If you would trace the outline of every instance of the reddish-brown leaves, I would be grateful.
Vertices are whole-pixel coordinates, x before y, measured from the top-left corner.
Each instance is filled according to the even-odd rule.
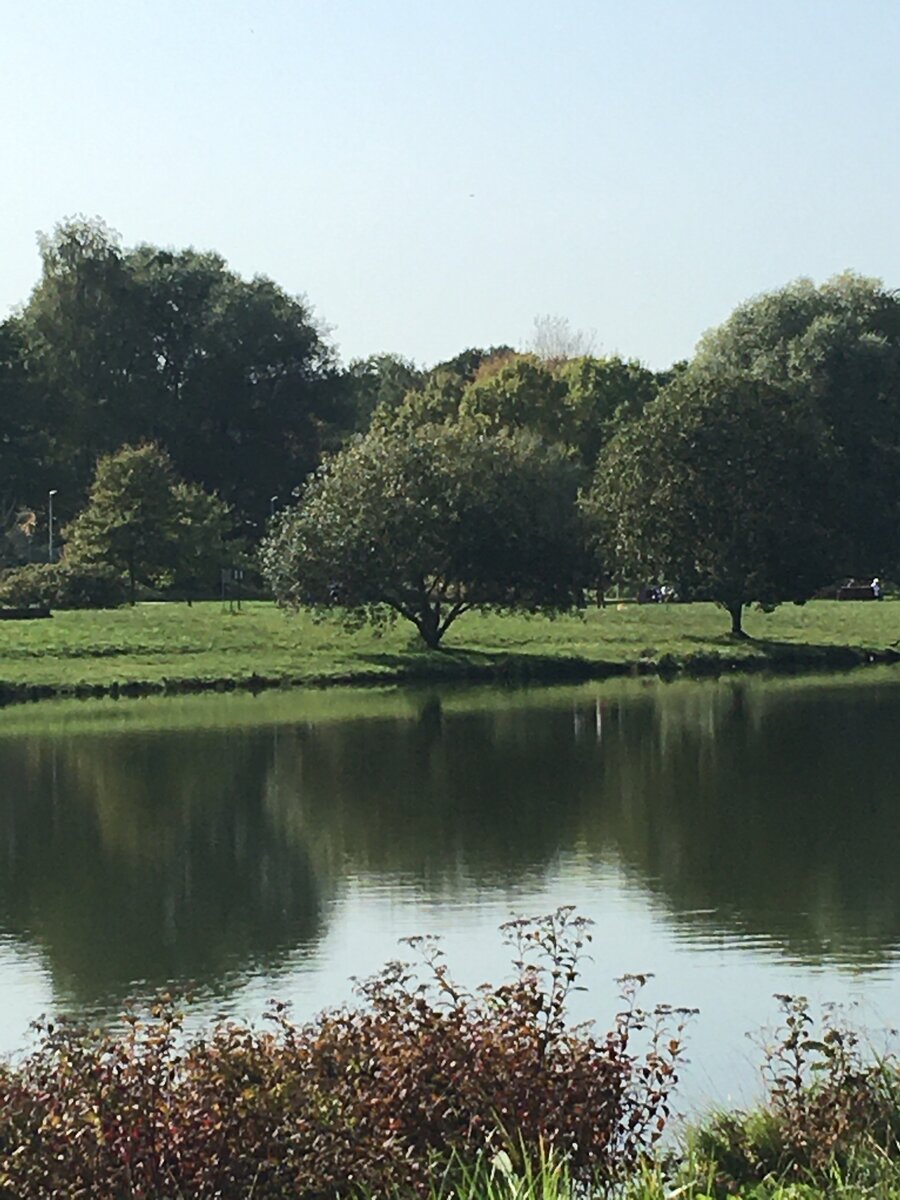
[[[0,1196],[38,1198],[64,1195],[116,1200],[121,1197],[324,1197],[398,1189],[428,1194],[436,1162],[471,1161],[482,1151],[503,1146],[511,1157],[550,1151],[565,1159],[573,1179],[615,1176],[654,1144],[666,1125],[684,1015],[668,1009],[647,1015],[633,1003],[640,980],[626,980],[626,1006],[602,1038],[568,1023],[567,1006],[589,925],[566,907],[545,918],[510,923],[503,930],[515,948],[515,980],[469,992],[451,979],[434,941],[413,940],[425,967],[425,982],[405,964],[393,963],[360,987],[361,1005],[329,1012],[302,1028],[290,1022],[282,1005],[272,1007],[268,1032],[230,1023],[217,1026],[208,1036],[186,1044],[172,999],[163,997],[146,1024],[130,1016],[124,1033],[91,1032],[68,1022],[38,1026],[39,1046],[21,1065],[0,1070]],[[629,1044],[639,1032],[647,1038],[641,1057]]]

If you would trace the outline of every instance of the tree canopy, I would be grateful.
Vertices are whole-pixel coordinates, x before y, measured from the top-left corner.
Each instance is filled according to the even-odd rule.
[[[648,406],[641,418],[623,427],[601,453],[595,484],[586,505],[601,544],[614,567],[631,579],[657,580],[675,585],[684,596],[716,600],[732,614],[732,632],[740,635],[742,607],[754,600],[768,607],[786,599],[803,601],[829,579],[833,561],[833,501],[828,489],[837,455],[828,431],[811,404],[799,402],[765,382],[738,375],[727,377],[694,370],[680,376]]]
[[[521,354],[502,348],[473,359],[474,351],[460,357],[461,367],[455,371],[448,363],[431,370],[420,387],[410,390],[400,404],[375,410],[374,425],[407,432],[423,424],[458,423],[474,431],[529,430],[548,442],[557,442],[574,448],[583,464],[592,468],[601,447],[618,423],[638,415],[661,386],[655,373],[635,362],[613,357],[546,361],[534,354]]]
[[[580,602],[585,567],[581,523],[576,501],[580,472],[561,448],[544,446],[532,435],[507,432],[474,437],[453,426],[422,426],[403,436],[378,429],[329,460],[307,484],[297,508],[284,513],[261,551],[262,567],[280,603],[345,609],[351,618],[381,620],[392,613],[413,622],[428,647],[436,647],[454,620],[470,608],[518,606],[531,611],[565,608]]]
[[[173,583],[185,586],[212,585],[223,560],[224,540],[230,525],[227,508],[219,498],[177,479],[168,455],[157,446],[146,444],[134,447],[128,446],[99,460],[87,505],[66,530],[65,560],[72,564],[107,564],[127,575],[130,600],[133,605],[137,584]]]
[[[85,492],[97,456],[146,439],[166,447],[179,473],[192,482],[220,493],[247,523],[263,523],[273,494],[286,494],[319,460],[322,447],[336,445],[336,431],[346,418],[330,352],[307,304],[261,276],[247,282],[229,270],[220,255],[190,249],[175,251],[146,245],[124,250],[117,235],[100,222],[78,219],[65,222],[41,241],[42,277],[14,325],[22,347],[28,405],[48,436],[47,457],[64,502],[72,504]]]
[[[346,381],[353,410],[353,423],[356,430],[363,431],[369,427],[374,412],[379,409],[386,413],[392,413],[401,405],[408,393],[420,387],[425,375],[412,361],[395,354],[383,353],[351,361],[346,371]]]
[[[832,555],[834,575],[883,574],[896,570],[900,559],[900,296],[874,280],[847,273],[818,286],[804,279],[740,305],[723,325],[705,335],[698,347],[694,367],[719,375],[740,377],[772,385],[794,400],[812,405],[830,434],[837,452],[830,464],[829,490],[834,499]]]

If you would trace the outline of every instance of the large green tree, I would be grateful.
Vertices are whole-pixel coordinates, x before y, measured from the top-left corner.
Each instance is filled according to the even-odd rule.
[[[875,280],[844,273],[819,286],[803,279],[742,304],[722,326],[709,332],[699,344],[694,365],[716,375],[739,376],[778,388],[794,401],[813,407],[830,433],[836,449],[828,487],[834,499],[833,573],[855,575],[890,574],[900,567],[900,296]]]
[[[137,583],[214,586],[218,569],[223,562],[224,540],[229,528],[228,511],[221,499],[177,479],[167,452],[152,444],[124,447],[98,461],[87,506],[65,530],[65,560],[70,563],[104,563],[121,571],[128,577],[130,601],[134,603]]]
[[[31,406],[50,435],[49,451],[63,503],[73,504],[85,492],[95,458],[124,444],[152,440],[167,448],[178,471],[188,480],[223,495],[247,524],[263,523],[273,494],[284,494],[319,461],[322,445],[333,446],[346,417],[331,355],[307,304],[261,276],[248,281],[229,270],[220,255],[192,250],[173,251],[145,245],[126,250],[115,233],[98,221],[75,219],[64,223],[41,241],[42,275],[20,318]]]
[[[716,600],[730,613],[732,634],[741,635],[743,606],[756,601],[768,607],[784,600],[803,601],[828,580],[833,570],[833,497],[830,490],[837,454],[828,429],[812,404],[798,401],[769,384],[740,375],[729,377],[694,369],[681,375],[648,406],[641,418],[625,425],[601,453],[595,482],[586,505],[607,560],[627,579],[657,579],[676,585],[684,594]]]
[[[436,647],[454,620],[469,609],[490,607],[535,610],[565,608],[580,602],[584,568],[582,532],[576,498],[580,472],[562,448],[544,446],[532,435],[505,432],[476,437],[457,427],[424,426],[405,436],[377,430],[331,459],[307,484],[297,508],[285,513],[262,549],[262,567],[280,603],[345,609],[351,617],[381,620],[392,613],[413,622],[428,647]]]

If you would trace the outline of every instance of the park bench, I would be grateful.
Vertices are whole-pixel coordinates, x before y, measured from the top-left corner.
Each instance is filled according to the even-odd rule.
[[[872,588],[871,584],[858,584],[854,583],[845,586],[838,589],[836,596],[837,600],[873,600],[877,598]]]

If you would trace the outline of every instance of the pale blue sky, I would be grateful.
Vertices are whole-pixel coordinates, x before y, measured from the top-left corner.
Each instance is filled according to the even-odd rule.
[[[391,349],[427,364],[472,345],[527,341],[537,314],[558,314],[595,333],[597,350],[633,356],[659,368],[689,354],[700,334],[748,296],[805,274],[820,280],[847,267],[900,286],[897,202],[900,191],[900,4],[891,0],[241,0],[0,0],[0,198],[0,316],[26,298],[39,273],[34,234],[77,212],[104,217],[130,245],[140,242],[217,249],[241,274],[267,273],[289,291],[306,294],[345,358]]]

